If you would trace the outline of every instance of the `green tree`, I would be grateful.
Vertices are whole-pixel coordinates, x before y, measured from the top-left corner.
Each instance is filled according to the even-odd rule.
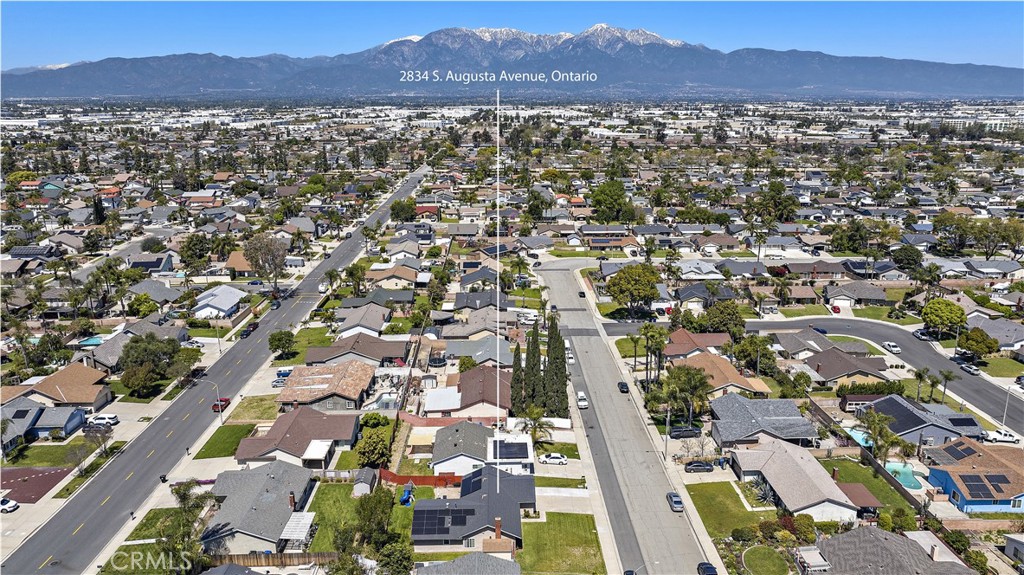
[[[536,321],[527,336],[527,346],[526,359],[524,371],[526,392],[525,405],[546,405],[546,399],[544,395],[539,336],[539,327]]]
[[[394,535],[389,529],[392,510],[394,503],[395,495],[393,491],[386,487],[380,486],[369,494],[359,497],[356,502],[355,510],[359,531],[364,541],[379,552],[383,548],[394,540]]]
[[[948,333],[954,331],[956,328],[965,326],[967,320],[965,312],[960,306],[953,302],[941,298],[937,298],[930,301],[923,307],[921,316],[926,326],[930,329],[940,333]]]
[[[176,513],[165,516],[158,527],[161,536],[156,543],[163,553],[173,554],[174,557],[188,556],[194,564],[204,565],[209,561],[200,542],[201,525],[197,528],[196,522],[203,510],[214,503],[215,497],[211,492],[199,489],[198,480],[193,478],[175,485],[171,488],[176,504]],[[180,569],[173,569],[175,573],[192,572],[182,566]]]
[[[612,180],[599,185],[590,195],[591,205],[593,207],[595,220],[602,223],[619,222],[629,222],[633,220],[634,212],[633,206],[626,195],[623,183],[617,180]]]
[[[940,370],[939,375],[942,381],[942,385],[943,391],[941,401],[941,403],[945,403],[946,392],[949,383],[960,379],[960,376],[951,370],[947,369],[943,369],[945,370]]]
[[[82,239],[83,253],[93,254],[98,252],[101,247],[101,236],[99,232],[94,229],[86,233]]]
[[[285,260],[287,253],[287,246],[282,242],[268,233],[260,233],[245,242],[243,252],[245,258],[257,275],[268,278],[272,281],[275,291],[278,286],[278,279],[285,269]]]
[[[373,467],[375,468],[386,466],[390,458],[390,439],[387,428],[372,428],[364,431],[363,436],[357,444],[355,449],[359,467]]]
[[[957,344],[959,348],[967,351],[979,358],[997,352],[1000,346],[998,339],[989,336],[982,328],[975,327],[964,333],[961,334]]]
[[[692,426],[694,413],[701,413],[707,404],[709,395],[713,389],[710,384],[708,375],[702,370],[691,366],[674,366],[669,368],[663,382],[663,388],[678,388],[688,408],[688,425]]]
[[[649,308],[651,303],[660,296],[656,285],[660,282],[660,276],[655,268],[649,264],[636,264],[623,267],[606,283],[606,290],[616,303],[628,308],[630,315],[635,316],[639,310]]]
[[[916,247],[909,245],[903,245],[892,252],[892,260],[901,270],[910,270],[918,268],[921,264],[923,260],[923,254]]]
[[[295,343],[295,336],[291,331],[285,330],[280,330],[270,334],[268,338],[268,343],[269,349],[272,353],[276,353],[283,357],[289,355],[293,350]]]
[[[353,289],[353,293],[357,298],[363,294],[363,283],[365,279],[366,269],[364,266],[358,263],[353,263],[345,268],[344,273],[347,280],[352,283]]]
[[[145,317],[159,310],[158,304],[146,293],[140,293],[128,304],[128,314],[138,317]]]
[[[389,543],[380,550],[378,562],[378,573],[381,575],[409,575],[414,567],[412,548],[410,544],[404,541],[398,541],[393,543]]]
[[[513,415],[519,417],[525,412],[526,406],[526,394],[525,375],[522,360],[521,345],[517,341],[514,351],[513,358],[511,382],[511,406]]]
[[[930,377],[929,368],[925,367],[914,370],[913,375],[917,385],[917,390],[916,401],[920,403],[921,392],[922,386],[928,382]]]
[[[544,371],[544,393],[546,400],[546,411],[551,417],[569,418],[566,385],[568,381],[564,341],[560,333],[557,320],[552,320],[549,324],[547,347],[547,361]]]
[[[463,373],[470,370],[474,368],[478,365],[474,358],[470,356],[463,356],[459,358],[458,367],[459,373]]]
[[[187,273],[191,276],[197,275],[206,270],[209,264],[209,257],[211,250],[211,243],[208,237],[199,233],[193,233],[188,235],[182,243],[179,252],[181,262]]]
[[[714,333],[728,333],[735,340],[739,340],[745,332],[745,320],[742,315],[737,304],[734,300],[722,300],[711,305],[701,318],[702,331]]]
[[[776,357],[771,348],[772,341],[770,336],[761,336],[750,334],[738,341],[733,348],[733,353],[737,361],[745,367],[755,371],[755,375],[759,378],[762,374],[773,375],[777,372]]]
[[[121,377],[121,383],[128,391],[130,396],[137,397],[143,397],[152,386],[154,382],[158,379],[154,373],[153,364],[148,362],[141,365],[131,365],[124,370]]]
[[[536,446],[545,441],[550,441],[553,424],[546,417],[544,408],[539,406],[529,405],[519,417],[518,429],[524,433],[530,435],[532,443]]]
[[[143,336],[135,335],[123,346],[121,356],[120,365],[126,370],[132,367],[139,367],[149,363],[156,380],[163,378],[180,348],[179,342],[173,338],[159,339],[155,333],[150,332]]]
[[[416,217],[416,202],[414,197],[410,197],[404,200],[397,200],[391,204],[390,211],[391,219],[398,222],[408,222],[413,221]]]
[[[865,432],[866,439],[872,444],[872,452],[875,457],[884,461],[893,442],[893,434],[888,426],[896,420],[892,416],[876,412],[872,410],[866,410],[859,417],[859,422],[856,427]]]

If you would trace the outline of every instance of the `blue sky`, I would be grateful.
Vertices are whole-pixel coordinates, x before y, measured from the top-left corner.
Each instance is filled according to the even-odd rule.
[[[425,34],[443,27],[511,27],[537,33],[579,32],[600,21],[623,28],[643,28],[667,37],[726,51],[747,47],[816,50],[837,55],[859,55],[1024,67],[1024,2],[793,2],[623,3],[615,2],[525,3],[467,2],[454,3],[216,2],[1,2],[0,7],[0,68],[99,60],[108,57],[137,57],[189,52],[208,52],[236,57],[277,53],[301,57],[355,52],[397,37]]]

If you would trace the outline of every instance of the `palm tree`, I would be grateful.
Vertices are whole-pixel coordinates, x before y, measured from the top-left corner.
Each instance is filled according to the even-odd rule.
[[[530,435],[532,442],[535,446],[550,439],[553,425],[549,420],[545,419],[545,413],[543,408],[535,405],[529,405],[521,416],[518,426],[521,431]]]
[[[332,293],[337,283],[341,281],[341,273],[336,269],[331,268],[324,273],[324,277],[327,281],[329,285]]]
[[[512,258],[510,263],[512,268],[516,271],[517,274],[522,274],[523,270],[527,268],[528,263],[524,257],[517,252]],[[526,292],[525,288],[522,288],[522,306],[525,307]]]
[[[354,295],[358,297],[362,295],[362,283],[365,277],[365,268],[361,265],[357,263],[354,263],[345,268],[344,273],[347,280],[352,282]]]
[[[779,300],[779,305],[784,306],[788,304],[791,293],[791,282],[788,277],[783,276],[775,279],[774,280],[775,287],[773,293]]]
[[[945,370],[940,370],[939,375],[942,380],[942,386],[943,390],[941,402],[944,404],[945,400],[947,387],[950,382],[961,379],[960,376],[951,370],[947,369],[943,369]]]
[[[636,367],[638,351],[638,345],[641,339],[641,336],[637,334],[628,334],[627,338],[631,343],[633,347],[634,352],[633,361],[633,371],[636,372]]]
[[[203,549],[198,537],[199,530],[196,525],[197,519],[205,508],[215,502],[215,497],[210,491],[196,491],[199,482],[194,478],[172,487],[172,493],[175,498],[177,505],[176,513],[166,516],[158,528],[162,536],[156,543],[165,553],[172,553],[176,557],[189,556],[193,563],[205,560]]]
[[[670,390],[674,388],[679,390],[666,393],[666,397],[672,397],[672,393],[678,393],[680,399],[688,408],[688,425],[692,426],[694,413],[703,411],[708,400],[708,396],[713,390],[709,382],[708,376],[703,370],[690,366],[674,366],[669,368],[661,387],[662,390]]]
[[[913,374],[915,379],[917,383],[917,392],[916,401],[920,402],[921,391],[922,385],[929,381],[929,376],[930,370],[926,367],[915,370]]]
[[[877,459],[881,447],[883,459],[886,455],[892,444],[891,437],[894,435],[889,428],[889,424],[895,421],[894,417],[876,412],[873,410],[867,410],[859,416],[860,422],[855,427],[865,432],[866,438],[872,442],[872,453]]]

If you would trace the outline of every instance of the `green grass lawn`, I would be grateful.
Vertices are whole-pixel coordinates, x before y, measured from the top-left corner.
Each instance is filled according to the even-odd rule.
[[[209,328],[189,328],[188,333],[190,337],[195,338],[201,337],[206,338],[215,338],[222,337],[227,334],[230,330],[225,328],[215,328],[211,327]]]
[[[956,346],[956,341],[953,337],[948,339],[943,339],[939,341],[940,346],[945,349],[952,349]]]
[[[153,508],[138,523],[126,540],[129,541],[158,538],[162,535],[161,524],[163,522],[175,521],[179,517],[180,513],[178,508]],[[199,514],[194,514],[192,518],[193,523]]]
[[[292,355],[284,359],[275,359],[272,363],[273,366],[284,366],[305,365],[305,360],[306,352],[309,347],[321,347],[328,346],[335,341],[333,337],[328,335],[329,327],[319,327],[315,328],[304,328],[299,330],[295,336],[295,345],[292,352]]]
[[[869,306],[865,307],[852,309],[854,315],[859,318],[879,320],[899,325],[910,325],[922,323],[922,320],[916,317],[910,316],[900,319],[893,319],[886,316],[892,308],[885,306]]]
[[[586,481],[582,478],[569,478],[555,477],[535,476],[535,487],[542,487],[565,488],[586,488]]]
[[[1019,362],[1011,358],[1001,357],[987,358],[977,364],[980,369],[991,376],[996,377],[1016,377],[1024,373],[1024,363]]]
[[[433,470],[429,467],[430,459],[414,459],[403,455],[399,463],[398,473],[402,475],[421,475],[430,476],[434,475]]]
[[[781,314],[788,318],[792,318],[808,316],[822,315],[826,316],[831,315],[823,305],[815,304],[801,307],[784,307],[779,310]]]
[[[827,253],[833,257],[861,257],[861,255],[855,252],[845,251],[833,251]]]
[[[99,573],[103,575],[165,575],[168,571],[168,566],[178,558],[172,558],[162,554],[164,553],[156,543],[135,545],[125,545],[118,547],[111,559],[107,561]],[[151,562],[147,566],[146,557],[151,558]],[[132,558],[140,559],[133,563]]]
[[[541,290],[538,288],[519,288],[506,292],[513,299],[520,299],[524,297],[528,299],[540,299],[541,295]]]
[[[645,339],[640,339],[637,344],[635,354],[632,342],[627,338],[625,337],[615,340],[615,345],[621,356],[625,358],[642,357],[645,355],[646,345]]]
[[[224,425],[217,429],[213,435],[199,451],[195,456],[195,459],[204,459],[233,456],[241,440],[250,435],[255,427],[253,424],[243,424],[241,425]]]
[[[622,306],[617,303],[613,302],[607,302],[605,303],[598,303],[597,306],[598,311],[601,315],[605,317],[609,317],[613,313],[620,309],[623,309]]]
[[[1014,520],[1018,521],[1021,520],[1021,513],[1005,512],[981,512],[979,513],[971,513],[967,514],[972,518],[983,519],[1008,520]]]
[[[784,557],[775,550],[771,548],[763,546],[756,546],[747,550],[743,555],[743,562],[752,575],[787,575],[789,572],[789,567]]]
[[[913,288],[886,288],[885,291],[887,300],[898,302],[902,302],[905,294],[913,291]]]
[[[687,489],[691,496],[698,513],[712,537],[721,538],[730,536],[733,529],[752,525],[762,520],[775,518],[775,511],[752,512],[747,511],[740,500],[738,495],[729,482],[708,483],[687,485]]]
[[[232,412],[228,418],[228,422],[247,421],[272,421],[276,419],[278,414],[278,405],[276,402],[277,394],[271,394],[265,395],[250,396],[243,398]]]
[[[385,329],[385,333],[394,334],[406,334],[410,332],[413,327],[413,320],[409,317],[401,317],[393,316],[387,327]]]
[[[870,343],[854,337],[838,335],[827,335],[828,339],[837,342],[858,342],[864,344],[867,348],[869,355],[884,355],[881,350]]]
[[[946,395],[944,404],[953,410],[974,416],[982,427],[987,430],[995,430],[999,428],[981,415],[965,406],[962,411],[959,402]],[[942,399],[942,390],[941,386],[936,389],[933,395],[929,386],[924,383],[921,390],[921,403],[939,403]],[[904,396],[911,399],[917,400],[917,381],[913,378],[903,379],[904,389]]]
[[[451,561],[469,553],[467,552],[438,552],[434,553],[413,553],[413,562],[444,562]]]
[[[839,471],[838,481],[845,483],[861,483],[882,503],[890,510],[901,507],[913,512],[912,506],[881,477],[876,476],[873,468],[862,465],[858,462],[843,458],[842,459],[818,460],[824,469],[831,474],[833,467],[837,467]]]
[[[541,455],[545,453],[560,453],[571,459],[580,459],[578,446],[574,443],[546,442],[538,444],[535,451],[537,455]]]
[[[343,451],[339,453],[337,462],[334,469],[339,470],[349,470],[358,469],[358,457],[354,449],[346,451]]]
[[[357,500],[351,497],[353,484],[325,483],[321,482],[318,487],[310,505],[308,511],[316,513],[316,520],[319,526],[318,530],[309,548],[309,552],[331,552],[335,550],[333,541],[335,530],[343,525],[356,521],[355,509]]]
[[[756,255],[753,251],[747,250],[742,250],[738,251],[725,251],[719,252],[719,255],[724,258],[737,257],[745,258],[748,257],[756,257]]]
[[[523,523],[523,550],[516,555],[523,573],[595,574],[606,573],[593,515],[588,515],[550,512],[546,514],[546,521]]]
[[[16,459],[4,461],[2,466],[27,467],[65,467],[73,465],[67,458],[72,449],[81,446],[89,447],[84,437],[75,437],[65,444],[51,444],[45,441],[39,440],[34,443],[23,448],[20,454]],[[93,453],[91,447],[89,453]]]
[[[327,311],[325,310],[329,310],[342,306],[342,301],[338,299],[331,299],[326,302],[321,309]]]
[[[767,376],[762,376],[761,379],[768,385],[771,390],[771,397],[778,397],[781,393],[781,387],[775,379]]]
[[[400,499],[404,493],[404,488],[398,487],[395,491],[395,503],[392,508],[391,519],[389,527],[392,532],[400,534],[404,539],[408,540],[411,536],[411,528],[413,513],[415,506],[415,500],[410,507],[403,506],[399,503]],[[416,486],[413,492],[416,501],[435,498],[434,488],[427,486]]]
[[[754,308],[748,305],[740,305],[738,306],[741,317],[745,319],[757,319],[760,317],[757,312]]]
[[[106,455],[100,454],[89,463],[84,469],[82,474],[77,474],[54,495],[54,499],[64,499],[68,498],[76,491],[112,457],[118,453],[124,446],[128,442],[122,441],[118,441],[110,444]]]
[[[118,398],[118,400],[126,403],[144,403],[148,404],[161,395],[166,388],[172,381],[165,379],[156,381],[150,388],[141,393],[137,396],[129,395],[129,390],[122,384],[120,380],[108,382],[110,389]]]

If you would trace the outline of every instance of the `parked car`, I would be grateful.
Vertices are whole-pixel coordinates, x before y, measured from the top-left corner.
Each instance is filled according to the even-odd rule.
[[[541,266],[541,262],[539,261],[535,261],[532,265],[533,268],[536,268]]]
[[[290,376],[293,370],[292,366],[291,367],[283,368],[279,369],[276,373],[276,378],[286,378]]]
[[[710,563],[706,562],[702,562],[697,565],[697,571],[698,575],[718,575],[718,572],[715,566]]]
[[[264,281],[256,279],[258,280],[252,280],[248,282],[248,285],[258,286],[263,285]]]
[[[191,340],[186,341],[181,344],[181,347],[192,348],[200,349],[204,347],[203,343],[199,341],[194,339],[189,339]]]
[[[811,251],[811,255],[815,257],[817,257],[821,255],[821,251],[818,249],[812,249]]]
[[[19,504],[15,500],[7,498],[2,498],[0,501],[0,513],[4,513],[4,514],[12,512],[19,508]]]
[[[684,506],[681,497],[675,492],[669,492],[665,495],[671,510],[675,512],[680,512],[684,511]]]
[[[773,260],[783,260],[784,258],[785,257],[779,254],[769,254],[766,259]]]
[[[255,331],[260,325],[259,321],[252,321],[247,325],[248,329]]]
[[[111,414],[98,414],[89,419],[89,423],[101,425],[111,425],[111,426],[119,424],[119,419],[117,415]]]
[[[674,439],[694,438],[700,436],[702,432],[701,429],[693,427],[672,427],[669,431],[669,438]]]
[[[280,308],[281,306],[280,300],[275,299],[271,302],[270,307],[271,310],[275,310]]]
[[[589,408],[589,402],[586,395],[583,391],[577,391],[577,405],[580,410]]]
[[[714,467],[709,461],[691,461],[685,464],[684,469],[685,473],[705,473],[713,471]]]
[[[327,293],[329,289],[329,285],[326,283],[320,283],[318,287],[318,293],[323,294]]]
[[[280,387],[284,387],[286,384],[287,378],[275,378],[272,383],[272,387],[276,388]]]
[[[1024,375],[1021,375],[1016,378],[1014,382],[1015,384],[1020,386],[1024,386]]]
[[[568,465],[568,459],[565,455],[558,453],[547,453],[542,455],[538,459],[539,463],[543,464]]]
[[[902,350],[896,343],[890,341],[886,341],[882,343],[882,347],[891,353],[896,354],[900,354]]]
[[[962,370],[972,375],[976,376],[980,375],[981,371],[978,367],[970,363],[966,363],[961,366]]]
[[[1020,443],[1021,439],[1010,432],[1009,431],[1000,429],[1001,430],[989,430],[984,432],[984,438],[986,441],[1000,443],[1013,443],[1015,444]]]
[[[618,389],[621,393],[628,393],[629,391],[629,387],[627,382],[623,381],[619,381],[617,385]]]
[[[525,256],[531,259],[539,259],[539,254],[532,252],[527,252]]]
[[[921,341],[932,341],[933,339],[927,331],[923,329],[919,329],[912,332],[915,338]]]
[[[583,298],[587,297],[585,291],[579,291],[578,293],[578,297]]]
[[[558,308],[557,305],[552,304],[550,307],[550,311],[553,312],[557,312]]]
[[[253,332],[252,328],[247,326],[247,327],[242,330],[239,334],[239,337],[242,339],[248,338],[252,333]]]
[[[811,325],[811,329],[823,335],[827,335],[828,331],[826,329],[818,327],[813,327],[815,326]]]
[[[101,424],[87,423],[81,427],[84,436],[90,436],[102,434],[110,432],[113,428],[108,424]]]
[[[608,256],[602,255],[595,258],[599,261],[606,261],[610,258]]]
[[[841,312],[841,310],[839,306],[836,306],[834,305],[830,307],[833,314],[840,314]]]
[[[230,404],[231,400],[228,398],[222,397],[215,401],[212,405],[212,410],[215,412],[220,412],[225,410]]]
[[[662,317],[666,316],[666,312],[665,309],[661,308],[657,308],[653,311],[655,311],[657,315]]]

